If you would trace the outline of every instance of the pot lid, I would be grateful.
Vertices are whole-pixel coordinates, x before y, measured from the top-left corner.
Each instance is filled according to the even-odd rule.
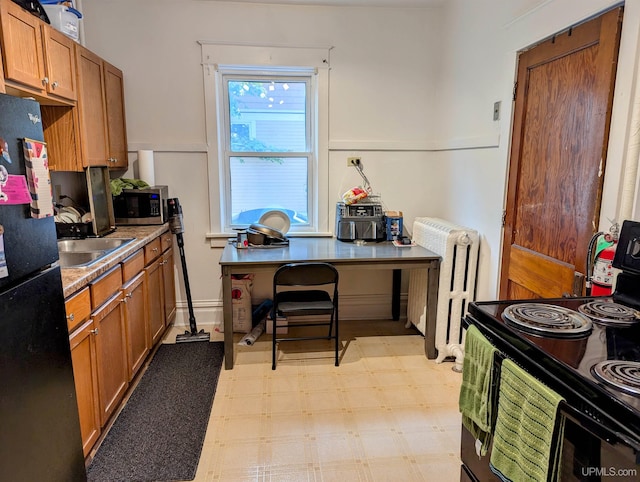
[[[258,223],[253,223],[255,224],[251,224],[248,230],[252,231],[280,240],[285,240],[284,234],[278,230]]]

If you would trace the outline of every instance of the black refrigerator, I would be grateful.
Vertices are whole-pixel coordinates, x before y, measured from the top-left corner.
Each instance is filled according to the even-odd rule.
[[[77,406],[60,268],[57,264],[58,255],[54,217],[33,218],[29,202],[24,204],[26,172],[23,139],[44,140],[40,109],[38,102],[0,94],[0,413],[0,481],[56,482],[83,481],[86,477]]]

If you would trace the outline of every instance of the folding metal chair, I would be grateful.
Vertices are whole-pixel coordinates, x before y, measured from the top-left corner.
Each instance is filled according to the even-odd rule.
[[[335,267],[329,263],[307,262],[287,264],[281,267],[275,273],[273,279],[273,299],[274,303],[272,313],[273,330],[272,343],[272,369],[275,370],[277,356],[276,347],[278,342],[315,340],[320,339],[335,339],[335,366],[339,366],[338,309],[338,287],[339,275]],[[301,327],[329,326],[328,336],[321,336],[317,335],[304,337],[294,336],[279,337],[277,328],[285,326],[297,329]],[[292,318],[300,316],[315,316],[317,315],[330,315],[329,321],[306,321],[292,322]],[[286,324],[278,323],[278,317],[286,317]]]

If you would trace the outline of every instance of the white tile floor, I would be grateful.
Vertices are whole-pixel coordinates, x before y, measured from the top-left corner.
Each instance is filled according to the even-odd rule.
[[[331,346],[328,341],[281,343],[277,370],[271,371],[271,337],[265,334],[251,347],[237,347],[235,369],[222,371],[219,381],[196,478],[198,482],[221,481],[404,481],[459,481],[459,443],[461,419],[457,408],[461,374],[451,371],[452,363],[437,364],[424,356],[424,339],[412,329],[406,330],[400,322],[341,322],[343,346],[341,365],[334,367]],[[166,341],[176,340],[171,332]],[[220,335],[212,334],[212,340],[221,339]]]

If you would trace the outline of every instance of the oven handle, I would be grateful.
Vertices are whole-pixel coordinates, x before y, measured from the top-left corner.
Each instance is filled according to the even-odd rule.
[[[640,443],[624,434],[610,429],[598,421],[588,417],[578,410],[567,404],[564,400],[560,402],[560,409],[565,416],[569,416],[572,420],[597,437],[603,439],[612,444],[620,442],[631,448],[636,452],[637,458],[640,458]],[[485,325],[481,326],[475,325],[482,331],[486,331],[495,338],[500,339],[502,338],[490,328]],[[539,368],[549,377],[553,379],[560,385],[565,384],[553,374],[541,366]],[[500,363],[507,358],[519,365],[516,361],[499,351],[494,356]],[[463,326],[466,330],[472,323],[464,317]],[[603,431],[605,435],[602,435]]]

